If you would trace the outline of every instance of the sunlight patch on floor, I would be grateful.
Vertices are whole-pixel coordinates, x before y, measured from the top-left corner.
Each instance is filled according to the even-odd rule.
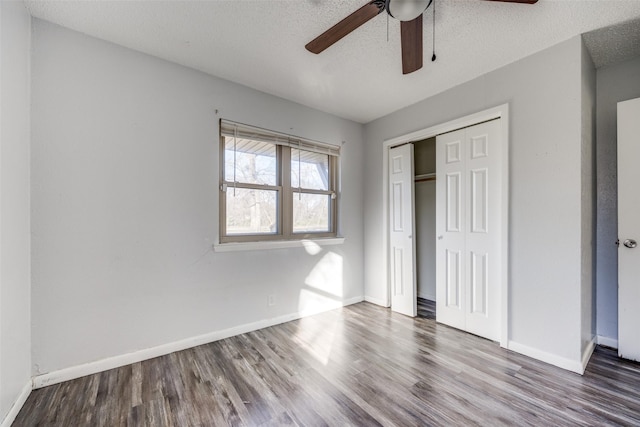
[[[306,351],[312,357],[325,366],[329,363],[336,339],[341,332],[338,318],[334,318],[328,322],[325,320],[321,322],[312,317],[300,319],[300,325],[294,339],[300,347]]]

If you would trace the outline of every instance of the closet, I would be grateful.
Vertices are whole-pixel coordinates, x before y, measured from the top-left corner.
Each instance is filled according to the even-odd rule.
[[[416,317],[418,299],[425,299],[423,310],[432,313],[436,305],[436,321],[507,345],[508,330],[506,321],[508,312],[508,105],[504,105],[387,141],[384,168],[388,214],[387,221],[388,292],[392,311]]]

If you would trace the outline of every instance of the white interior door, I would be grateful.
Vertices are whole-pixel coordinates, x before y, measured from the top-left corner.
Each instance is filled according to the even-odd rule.
[[[414,175],[413,144],[406,144],[389,150],[389,177],[390,219],[389,253],[391,296],[391,310],[413,317],[417,315],[416,277],[414,269],[415,250],[414,229]]]
[[[617,145],[618,167],[618,234],[620,242],[618,252],[618,273],[619,277],[618,296],[618,346],[619,356],[633,360],[640,361],[640,334],[638,330],[640,323],[640,248],[635,247],[640,239],[640,192],[637,187],[640,182],[640,168],[638,164],[640,157],[640,98],[632,100],[618,103],[617,115],[618,119],[618,136]]]
[[[436,142],[436,166],[437,170],[436,193],[436,279],[437,321],[496,341],[500,341],[501,312],[502,264],[501,242],[502,238],[502,148],[500,119],[488,122],[438,136]]]

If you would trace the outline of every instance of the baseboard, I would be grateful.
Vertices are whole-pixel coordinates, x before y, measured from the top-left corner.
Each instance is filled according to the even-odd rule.
[[[596,337],[594,336],[588,344],[584,351],[583,350],[582,361],[582,370],[581,374],[583,374],[593,353],[595,349],[596,343]]]
[[[567,370],[581,374],[585,371],[580,360],[573,360],[518,343],[519,342],[509,341],[508,345],[508,349],[513,351],[538,360],[561,368]]]
[[[17,416],[30,394],[33,388],[31,379],[29,380],[20,393],[18,397],[5,417],[0,425],[0,427],[10,427],[15,420]]]
[[[596,338],[597,338],[597,344],[600,345],[616,349],[618,349],[618,340],[613,338],[606,337],[598,335]]]
[[[340,307],[333,307],[325,309],[306,310],[242,325],[189,338],[137,351],[116,356],[35,376],[33,380],[33,389],[36,389],[89,375],[157,357],[238,335],[306,317],[335,309]],[[340,306],[346,306],[363,301],[363,296],[343,300]]]
[[[383,307],[389,307],[390,305],[387,301],[380,299],[375,298],[370,296],[365,296],[363,300]]]

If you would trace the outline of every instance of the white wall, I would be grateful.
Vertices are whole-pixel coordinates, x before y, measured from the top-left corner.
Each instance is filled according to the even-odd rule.
[[[33,20],[32,122],[33,336],[33,374],[39,374],[245,324],[298,312],[328,309],[363,296],[363,164],[362,126],[300,105],[41,21]],[[218,232],[218,119],[223,118],[330,143],[345,142],[342,160],[341,228],[346,240],[344,245],[323,247],[317,255],[308,253],[302,248],[226,253],[211,252]],[[267,295],[276,294],[276,306],[267,307]]]
[[[523,350],[561,365],[576,367],[581,358],[581,206],[581,61],[582,41],[576,37],[365,125],[366,150],[365,157],[365,294],[371,301],[386,301],[386,290],[382,242],[384,233],[381,165],[383,141],[506,103],[510,106],[510,147],[509,162],[510,196],[509,217],[510,341]]]
[[[30,385],[31,338],[30,333],[30,248],[29,161],[30,105],[29,101],[30,33],[30,17],[21,1],[0,1],[0,423],[5,419],[18,399],[25,398]]]
[[[597,335],[602,338],[599,342],[617,347],[618,327],[618,294],[617,290],[618,282],[617,264],[618,260],[617,248],[615,244],[617,236],[617,115],[616,110],[618,102],[640,97],[640,57],[631,60],[598,69],[596,74],[597,88],[597,129],[596,158],[597,180],[597,264],[596,276],[597,286],[596,292],[597,298]]]

